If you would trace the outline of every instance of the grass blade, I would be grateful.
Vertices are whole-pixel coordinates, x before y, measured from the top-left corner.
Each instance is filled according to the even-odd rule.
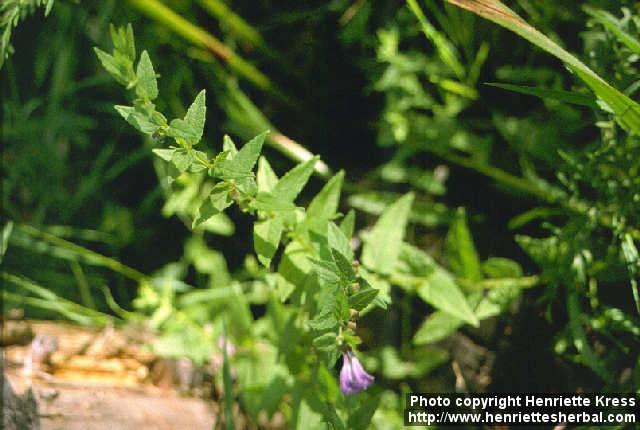
[[[486,84],[494,87],[527,95],[531,95],[539,98],[556,100],[571,104],[586,106],[595,109],[600,109],[595,98],[592,95],[582,94],[570,91],[560,90],[556,90],[526,86],[503,83],[486,83]]]
[[[451,3],[465,9],[506,28],[553,55],[567,64],[592,90],[595,94],[607,104],[616,115],[618,121],[625,128],[636,134],[640,134],[640,105],[607,83],[580,60],[529,24],[514,12],[498,0],[446,0]]]

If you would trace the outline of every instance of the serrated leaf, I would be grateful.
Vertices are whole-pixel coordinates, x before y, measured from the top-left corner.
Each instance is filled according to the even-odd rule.
[[[111,37],[114,47],[114,52],[115,52],[132,62],[135,60],[136,55],[135,48],[135,44],[132,25],[128,23],[127,27],[116,27],[110,24],[110,31]]]
[[[405,273],[420,277],[428,276],[430,274],[438,267],[433,258],[420,249],[405,242],[402,242],[400,252],[395,270],[401,273]]]
[[[316,349],[320,351],[329,351],[337,348],[336,333],[329,332],[321,335],[317,337],[313,340],[313,344]]]
[[[267,212],[293,211],[297,207],[289,201],[279,198],[275,196],[271,193],[261,192],[257,192],[255,200],[255,205],[256,209]]]
[[[195,136],[195,140],[192,144],[199,142],[202,137],[203,133],[206,116],[206,90],[204,89],[199,92],[194,101],[189,108],[183,120],[192,127],[196,131]]]
[[[107,53],[96,47],[94,47],[94,51],[105,70],[120,82],[126,82],[126,77],[122,73],[120,69],[119,65],[115,58],[111,55]]]
[[[146,134],[152,134],[160,127],[153,122],[143,113],[138,111],[135,107],[129,106],[116,105],[114,107],[117,112],[130,124],[135,128],[140,131]]]
[[[153,151],[152,152],[162,159],[166,161],[171,162],[173,155],[176,150],[175,148],[168,149],[166,148],[155,148],[151,150]]]
[[[346,430],[347,428],[338,414],[334,406],[329,402],[322,402],[318,398],[320,405],[321,411],[324,418],[324,421],[330,425],[332,429],[337,430]],[[314,396],[317,394],[313,394]]]
[[[194,142],[196,139],[198,134],[198,130],[184,120],[182,119],[175,119],[170,122],[170,126],[167,132],[167,135],[176,138],[180,138],[185,140],[189,142]]]
[[[369,234],[366,236],[362,254],[362,260],[365,266],[379,273],[391,273],[395,266],[397,261],[414,197],[413,193],[408,193],[399,199],[385,210],[380,217]]]
[[[332,219],[336,212],[338,207],[342,185],[344,177],[344,171],[340,171],[330,179],[316,196],[311,201],[307,209],[307,216],[311,218]]]
[[[145,49],[141,55],[137,68],[136,73],[137,80],[136,91],[139,97],[145,97],[153,101],[158,95],[157,78],[151,61],[147,51]]]
[[[422,345],[436,342],[446,338],[457,330],[464,322],[448,313],[441,311],[435,311],[424,320],[414,336],[413,341],[414,345]]]
[[[260,155],[264,141],[268,133],[269,132],[264,132],[247,142],[237,153],[234,157],[225,162],[225,168],[231,170],[240,175],[246,175],[252,171]]]
[[[354,254],[349,240],[344,234],[342,230],[332,222],[329,222],[327,231],[328,231],[327,239],[329,247],[338,251],[347,260],[351,263],[353,259]]]
[[[135,60],[136,56],[135,40],[133,30],[131,23],[128,23],[126,28],[125,43],[127,56],[130,58],[132,62]]]
[[[259,192],[271,192],[278,180],[277,176],[271,167],[268,161],[265,157],[261,156],[258,161],[257,178],[257,184]]]
[[[236,146],[233,141],[229,136],[225,134],[223,138],[223,152],[227,152],[228,154],[229,158],[233,158],[237,153],[238,151]]]
[[[303,285],[311,269],[311,262],[309,261],[310,251],[309,247],[304,245],[297,240],[293,240],[286,246],[278,268],[278,272],[287,282],[297,285]]]
[[[419,297],[436,308],[475,326],[479,326],[479,321],[459,287],[450,275],[442,269],[438,268],[421,282],[419,284],[417,288],[417,293]]]
[[[334,261],[339,272],[339,275],[343,282],[348,283],[354,282],[356,278],[356,274],[353,268],[351,261],[349,260],[340,252],[337,250],[333,249],[331,250]]]
[[[453,273],[459,277],[475,281],[482,279],[482,275],[480,261],[470,232],[466,220],[466,216],[464,211],[461,207],[457,212],[451,224],[446,240],[446,251],[447,259]]]
[[[171,161],[176,167],[179,171],[183,172],[189,169],[194,160],[193,155],[191,151],[180,148],[175,150],[171,159]]]
[[[273,189],[273,195],[283,200],[293,202],[298,195],[305,186],[314,170],[314,166],[319,157],[313,157],[313,158],[303,163],[299,164],[287,172],[276,184]]]
[[[377,296],[379,292],[378,290],[370,287],[368,288],[363,288],[359,291],[349,297],[349,306],[355,310],[360,311],[367,307],[371,303],[372,303]]]
[[[308,321],[309,327],[314,330],[321,331],[333,329],[339,324],[332,312],[327,312],[317,316],[317,317],[313,319]]]
[[[333,261],[327,261],[309,258],[312,265],[313,271],[317,276],[319,281],[322,285],[335,285],[340,283],[341,279],[338,273],[337,267]]]
[[[254,248],[258,257],[258,259],[265,267],[269,267],[272,258],[275,254],[279,245],[283,230],[283,224],[281,218],[270,218],[256,223],[255,222],[253,232]]]
[[[202,202],[196,213],[192,226],[194,228],[220,213],[232,204],[233,200],[229,197],[228,189],[225,184],[217,184],[213,189],[209,196]]]

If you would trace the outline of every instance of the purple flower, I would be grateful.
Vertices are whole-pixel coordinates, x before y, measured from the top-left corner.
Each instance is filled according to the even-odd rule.
[[[374,381],[374,377],[370,375],[363,369],[362,365],[352,351],[349,351],[343,354],[343,366],[340,373],[340,388],[343,394],[348,395],[355,394],[367,388]]]

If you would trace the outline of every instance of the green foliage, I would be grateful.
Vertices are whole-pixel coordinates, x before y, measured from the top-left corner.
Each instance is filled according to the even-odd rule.
[[[524,382],[556,391],[637,391],[640,342],[639,244],[640,147],[637,134],[638,48],[640,21],[632,1],[514,2],[512,11],[497,1],[454,1],[520,34],[522,38],[453,5],[431,0],[371,3],[339,0],[320,5],[233,3],[233,10],[217,1],[164,3],[135,0],[114,8],[112,1],[72,5],[58,2],[35,39],[22,37],[39,24],[34,17],[13,31],[18,21],[46,2],[5,2],[2,6],[3,50],[10,41],[26,54],[7,58],[3,70],[3,136],[6,140],[3,207],[9,219],[2,230],[3,298],[8,305],[26,307],[29,318],[60,316],[85,324],[145,323],[159,335],[151,347],[160,355],[191,358],[198,366],[224,356],[215,382],[223,384],[226,418],[239,409],[255,427],[283,419],[292,428],[394,428],[402,426],[403,391],[452,391],[463,378],[468,391],[505,390]],[[377,382],[353,398],[341,396],[335,369],[341,353],[351,348]],[[137,41],[130,26],[111,29],[113,48],[109,53],[89,46],[106,44],[109,22],[135,21]],[[525,361],[516,353],[531,339],[542,342]],[[111,108],[122,96],[110,77],[127,89],[132,102]],[[561,372],[531,370],[530,361],[560,366]],[[336,173],[300,143],[329,156]],[[487,350],[481,368],[473,368],[474,353]],[[154,25],[137,21],[139,12]],[[583,50],[571,55],[564,45]],[[288,83],[283,94],[274,83]]]
[[[13,53],[13,48],[11,45],[11,38],[13,29],[18,26],[19,22],[31,14],[37,9],[43,7],[45,16],[49,15],[55,0],[5,0],[0,6],[0,69],[1,69],[7,57]]]
[[[191,225],[195,228],[222,213],[235,202],[242,211],[255,216],[253,231],[254,247],[258,260],[269,270],[281,242],[287,243],[277,271],[260,274],[257,281],[267,285],[292,283],[287,294],[279,299],[267,293],[266,301],[273,309],[264,319],[268,324],[275,315],[284,315],[292,310],[307,316],[306,320],[296,321],[289,318],[277,343],[279,352],[287,357],[290,375],[308,372],[298,368],[309,359],[289,361],[300,355],[315,355],[329,366],[333,366],[341,351],[357,348],[361,341],[350,326],[354,312],[362,311],[375,305],[384,306],[385,302],[378,301],[379,291],[370,285],[353,264],[354,254],[350,242],[354,222],[352,213],[342,229],[333,222],[336,217],[344,173],[335,174],[312,200],[307,209],[296,206],[295,201],[311,177],[318,157],[312,158],[292,168],[279,179],[263,157],[255,171],[267,133],[259,135],[238,149],[229,137],[225,137],[222,151],[212,156],[193,148],[202,138],[206,113],[204,90],[200,92],[182,119],[175,119],[168,123],[151,102],[157,95],[157,83],[151,62],[145,50],[138,61],[136,77],[130,77],[123,71],[134,69],[135,58],[130,56],[133,44],[131,30],[114,29],[114,50],[112,55],[95,50],[107,70],[121,83],[137,95],[132,107],[117,107],[118,112],[138,130],[158,140],[158,136],[173,137],[174,145],[153,150],[161,161],[174,167],[173,182],[184,181],[191,175],[204,173],[216,182],[203,196]],[[198,323],[195,302],[214,308],[230,299],[233,306],[223,313],[234,320],[234,337],[237,341],[261,343],[260,336],[252,326],[246,299],[240,292],[222,293],[230,287],[222,284],[210,294],[196,291],[179,294],[186,286],[178,280],[185,264],[180,263],[142,285],[136,305],[139,309],[155,309],[150,317],[152,325],[164,331],[164,336],[156,347],[167,352],[167,345],[174,345],[174,353],[183,353],[192,348],[188,339],[178,340],[173,331],[187,323],[191,328]],[[368,245],[363,252],[365,263],[370,261],[369,252],[378,253],[372,271],[382,273],[395,265],[396,255],[389,256],[388,266],[383,264],[384,257],[374,236],[397,236],[400,245],[413,196],[409,195],[398,203],[399,209],[392,208],[382,216]],[[326,420],[339,426],[342,420],[327,398],[312,399]],[[360,412],[351,418],[353,425],[362,427],[371,419],[373,403],[363,403]],[[209,351],[200,347],[188,354],[202,361]],[[195,267],[213,276],[216,267],[207,268],[194,259]],[[279,303],[295,292],[294,298],[284,307]],[[406,220],[398,225],[393,218],[399,214]],[[118,68],[110,67],[116,57],[121,62]],[[299,339],[296,349],[288,341],[295,338]],[[225,396],[231,395],[225,378]],[[297,279],[291,272],[303,274]],[[291,258],[293,248],[297,256]],[[306,352],[299,351],[306,344]]]
[[[415,197],[411,194],[407,194],[392,205],[383,213],[377,223],[367,237],[363,249],[362,259],[365,266],[381,273],[389,273],[394,267],[398,259],[412,202]]]

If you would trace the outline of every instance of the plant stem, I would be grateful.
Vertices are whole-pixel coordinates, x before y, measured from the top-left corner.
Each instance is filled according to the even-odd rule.
[[[95,310],[96,308],[95,302],[93,300],[88,282],[80,265],[75,259],[70,262],[71,269],[78,285],[79,293],[84,306]]]
[[[74,252],[94,262],[99,265],[106,267],[122,275],[139,283],[147,282],[148,278],[145,274],[114,259],[103,255],[89,249],[53,235],[37,229],[29,225],[21,224],[15,228],[32,237],[38,238],[57,246]]]
[[[3,291],[3,297],[17,302],[27,303],[33,306],[58,312],[74,320],[86,323],[87,321],[83,318],[88,318],[92,324],[105,325],[113,319],[108,315],[93,309],[88,308],[59,296],[45,288],[24,277],[5,272],[1,272],[1,278],[41,297],[31,297],[23,294],[19,295],[7,291]]]
[[[262,49],[266,48],[264,40],[258,31],[230,8],[222,0],[197,0],[198,3],[209,13],[220,21],[224,25],[228,28],[230,32],[241,40],[257,48]]]

